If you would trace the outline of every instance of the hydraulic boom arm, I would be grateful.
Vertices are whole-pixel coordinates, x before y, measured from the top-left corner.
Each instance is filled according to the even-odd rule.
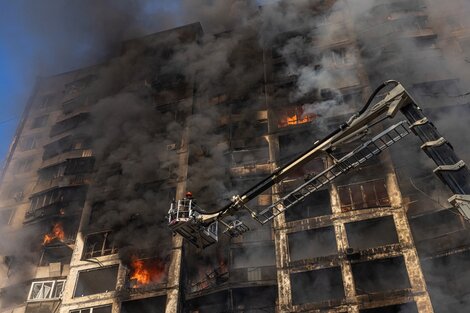
[[[311,193],[330,183],[336,178],[365,162],[372,157],[379,154],[393,144],[412,132],[424,143],[421,147],[430,158],[436,163],[437,167],[434,172],[443,183],[447,185],[454,194],[449,200],[466,218],[470,220],[470,171],[463,161],[458,158],[452,147],[439,133],[435,127],[424,115],[416,103],[399,82],[388,81],[377,88],[365,106],[336,130],[321,140],[315,142],[313,146],[299,157],[287,164],[277,169],[270,175],[241,195],[234,196],[230,204],[214,212],[207,213],[196,206],[192,200],[184,199],[172,203],[168,215],[170,228],[184,237],[198,247],[203,248],[214,243],[218,240],[218,224],[224,228],[223,232],[233,237],[250,230],[241,221],[233,218],[234,214],[241,210],[247,210],[258,223],[264,224],[291,207],[303,200]],[[260,212],[254,210],[247,206],[247,203],[287,177],[292,172],[317,157],[325,152],[334,159],[334,164],[310,179]],[[399,111],[407,118],[391,126],[338,160],[329,153],[332,149],[366,134],[370,128],[386,119],[393,119]],[[395,85],[381,101],[371,106],[372,101],[380,90],[391,84]]]

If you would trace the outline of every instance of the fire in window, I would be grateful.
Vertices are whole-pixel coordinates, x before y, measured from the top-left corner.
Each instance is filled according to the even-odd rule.
[[[281,113],[278,124],[278,128],[284,128],[290,126],[303,124],[311,122],[317,118],[317,114],[310,112],[305,112],[303,107],[295,107],[287,110]]]
[[[129,282],[131,288],[139,288],[158,284],[163,283],[166,276],[166,265],[164,261],[158,258],[154,258],[138,259],[137,257],[133,257],[129,266]]]
[[[30,291],[28,295],[28,301],[39,301],[59,299],[61,297],[65,284],[65,280],[50,280],[48,281],[33,282],[31,286]]]

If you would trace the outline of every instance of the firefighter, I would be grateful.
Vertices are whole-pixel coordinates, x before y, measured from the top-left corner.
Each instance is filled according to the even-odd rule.
[[[186,191],[185,197],[183,200],[184,211],[181,211],[180,214],[181,217],[185,218],[189,217],[192,204],[194,200],[193,201],[193,197],[192,192],[188,191],[187,193]]]

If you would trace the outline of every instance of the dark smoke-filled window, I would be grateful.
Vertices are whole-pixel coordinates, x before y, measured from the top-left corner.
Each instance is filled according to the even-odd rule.
[[[75,288],[74,297],[80,297],[107,292],[114,291],[116,287],[118,270],[118,265],[114,266],[86,271],[80,271],[78,276],[78,280]]]
[[[361,310],[358,312],[363,313],[418,313],[417,307],[415,302],[411,302],[411,303],[400,304],[382,307]]]
[[[39,263],[39,266],[48,266],[52,263],[70,264],[71,259],[73,250],[67,245],[62,243],[57,243],[49,245],[45,245],[42,252]]]
[[[89,117],[89,113],[85,112],[76,115],[67,119],[61,121],[55,124],[51,129],[50,133],[50,137],[56,136],[63,133],[76,128],[83,123],[87,121]]]
[[[394,258],[390,258],[371,261],[352,264],[352,270],[356,288],[356,292],[359,294],[369,294],[374,293],[395,291],[410,288],[410,285],[405,264],[403,257],[396,257]]]
[[[95,158],[93,157],[85,157],[81,158],[67,159],[66,166],[64,173],[64,175],[73,175],[85,173],[90,173],[93,169],[94,164],[95,162]]]
[[[318,270],[298,273],[290,274],[291,283],[292,301],[294,305],[319,302],[325,301],[340,300],[344,298],[344,290],[342,280],[341,267],[334,267],[332,268],[322,269]]]
[[[101,232],[103,233],[91,234],[86,237],[85,246],[83,257],[84,259],[88,259],[117,253],[117,247],[115,247],[113,242],[112,237],[110,232]]]
[[[300,202],[294,206],[288,209],[285,213],[285,217],[287,222],[310,218],[315,217],[327,215],[331,214],[330,194],[328,189],[323,190],[314,192],[308,196],[307,196],[305,200]]]
[[[158,297],[148,298],[140,300],[128,301],[122,303],[121,309],[121,313],[164,313],[166,305],[166,296],[160,296]],[[95,311],[90,313],[96,313]]]
[[[253,244],[252,245],[248,245],[239,248],[235,248],[231,250],[233,263],[233,268],[261,267],[266,266],[271,266],[275,265],[275,252],[273,244]]]
[[[379,179],[370,181],[343,186],[338,186],[338,191],[340,200],[341,208],[343,212],[354,210],[364,209],[378,207],[385,207],[390,206],[390,202],[386,187],[385,179]]]
[[[112,311],[112,305],[105,305],[107,306],[103,306],[87,308],[75,310],[70,311],[69,313],[111,313]]]
[[[289,253],[291,261],[296,261],[306,259],[329,256],[337,254],[337,248],[335,234],[333,226],[320,228],[288,234]]]
[[[387,216],[385,217],[371,219],[355,222],[345,224],[349,245],[352,249],[358,250],[377,247],[391,244],[398,243],[398,237],[393,218],[392,216]]]

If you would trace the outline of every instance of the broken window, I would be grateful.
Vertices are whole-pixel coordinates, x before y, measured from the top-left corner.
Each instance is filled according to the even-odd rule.
[[[341,208],[343,212],[354,210],[364,209],[376,207],[384,207],[391,206],[386,187],[385,179],[379,179],[370,181],[343,186],[338,186],[338,192],[340,200]]]
[[[46,160],[63,153],[75,150],[82,150],[91,148],[91,138],[78,136],[77,137],[67,136],[44,146],[43,160]]]
[[[398,243],[398,238],[393,218],[392,216],[387,216],[385,217],[370,219],[357,222],[347,223],[345,224],[349,245],[352,249],[359,250],[378,247],[391,244]]]
[[[304,219],[326,215],[332,214],[331,213],[330,195],[328,189],[327,189],[314,192],[309,195],[302,201],[285,211],[285,217],[287,222]]]
[[[39,262],[39,266],[49,266],[51,263],[70,264],[71,259],[73,250],[67,245],[61,242],[56,242],[51,245],[46,245],[43,247],[43,251]]]
[[[290,274],[292,298],[292,303],[296,305],[319,302],[336,300],[340,300],[344,298],[344,291],[342,279],[341,268],[339,267],[332,267],[334,268],[329,268],[311,271]]]
[[[81,113],[76,115],[72,117],[61,121],[57,123],[51,128],[50,135],[51,137],[56,136],[65,132],[76,128],[87,121],[89,117],[89,113],[85,112],[86,113]]]
[[[48,281],[33,282],[31,286],[30,291],[28,295],[28,301],[40,301],[58,299],[61,297],[65,284],[65,280],[50,280]]]
[[[39,136],[37,135],[31,135],[33,136],[24,137],[20,142],[19,147],[21,151],[26,151],[34,149],[38,147],[38,142]]]
[[[84,200],[86,192],[86,188],[76,187],[64,187],[62,188],[58,187],[43,193],[35,195],[31,198],[31,202],[30,211],[34,211],[44,207],[58,203],[66,203],[76,201],[81,204]]]
[[[337,251],[336,239],[333,225],[326,227],[288,234],[288,239],[290,260],[293,261],[336,255]]]
[[[164,313],[166,306],[166,296],[155,297],[147,298],[139,300],[128,301],[122,302],[121,309],[121,313]],[[96,312],[90,312],[93,313],[98,313]]]
[[[242,247],[237,248],[233,248],[231,252],[233,260],[233,268],[261,267],[266,266],[275,266],[275,251],[274,246],[271,242],[267,244],[256,244],[246,245]]]
[[[74,297],[81,297],[101,293],[103,293],[115,290],[117,281],[118,265],[114,266],[103,268],[84,271],[80,271],[78,275],[78,279],[74,294]]]
[[[115,247],[113,242],[112,237],[110,232],[101,232],[103,233],[91,234],[86,237],[84,254],[83,257],[84,259],[88,259],[117,253],[117,247]]]
[[[382,307],[373,308],[369,309],[365,309],[358,311],[361,313],[418,313],[417,307],[415,302],[411,302],[411,303],[400,304]]]
[[[33,120],[32,126],[31,124],[31,129],[40,128],[46,126],[48,119],[48,115],[45,115],[37,117]]]
[[[70,311],[69,313],[111,313],[112,311],[112,305],[107,305],[103,306],[93,307],[75,310]]]
[[[396,291],[410,288],[410,285],[405,264],[403,257],[397,257],[393,258],[390,258],[364,262],[356,263],[352,263],[352,270],[356,288],[356,292],[359,294],[370,294],[374,293]]]

